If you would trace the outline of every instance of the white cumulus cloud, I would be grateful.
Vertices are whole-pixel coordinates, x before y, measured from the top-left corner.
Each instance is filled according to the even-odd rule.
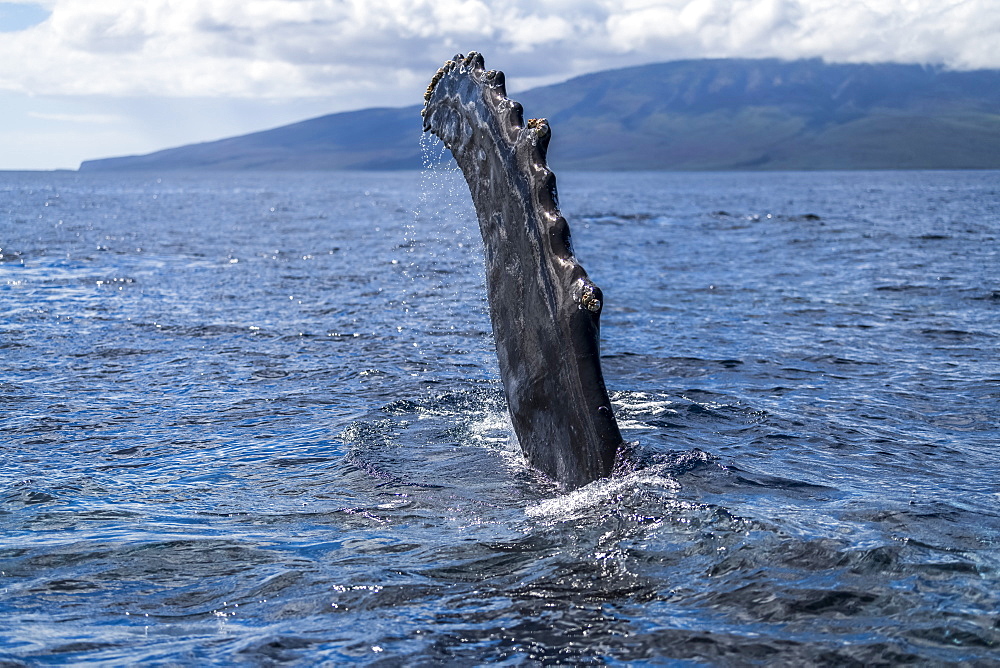
[[[33,94],[277,98],[325,96],[352,102],[398,100],[418,92],[437,64],[455,52],[476,49],[487,54],[488,63],[528,80],[557,79],[590,70],[680,58],[735,56],[752,57],[821,57],[836,61],[889,61],[943,64],[955,68],[999,67],[1000,2],[988,0],[618,0],[145,0],[47,0],[48,20],[24,30],[6,34],[0,44],[0,89]]]

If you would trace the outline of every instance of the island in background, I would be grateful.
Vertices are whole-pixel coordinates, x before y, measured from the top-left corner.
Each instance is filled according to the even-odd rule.
[[[511,95],[524,105],[526,117],[548,117],[554,134],[547,161],[556,170],[729,170],[953,169],[1000,169],[1000,70],[956,71],[916,65],[886,64],[827,64],[820,60],[709,59],[668,62],[595,73]],[[151,170],[386,170],[422,168],[420,104],[402,108],[378,108],[333,114],[265,131],[146,154],[84,161],[80,171]]]

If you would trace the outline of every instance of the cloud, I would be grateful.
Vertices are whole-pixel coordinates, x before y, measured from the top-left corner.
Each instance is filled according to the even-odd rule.
[[[447,57],[474,49],[485,53],[488,66],[505,70],[511,93],[592,71],[684,58],[725,57],[818,57],[837,62],[899,62],[943,65],[954,69],[1000,68],[1000,50],[994,45],[1000,30],[1000,3],[995,0],[141,0],[37,0],[33,2],[0,3],[0,77],[0,168],[72,166],[85,158],[139,152],[248,132],[326,113],[374,106],[418,104],[431,75]]]
[[[14,32],[22,30],[42,22],[49,16],[49,11],[37,3],[13,2],[0,2],[0,32]]]
[[[29,117],[42,120],[66,123],[105,124],[111,124],[120,123],[126,120],[121,115],[113,114],[96,114],[62,113],[28,112]]]
[[[0,89],[39,95],[75,95],[268,98],[274,99],[328,97],[337,108],[416,101],[430,74],[451,54],[476,49],[486,53],[488,63],[530,83],[559,80],[586,71],[680,58],[719,57],[821,57],[835,61],[891,61],[941,64],[955,68],[999,67],[1000,3],[991,0],[759,0],[280,0],[48,0],[41,4],[52,14],[41,23],[5,35],[0,44]]]

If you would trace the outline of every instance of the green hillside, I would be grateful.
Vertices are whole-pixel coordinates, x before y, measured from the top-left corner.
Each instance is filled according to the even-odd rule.
[[[1000,70],[957,72],[913,65],[883,64],[826,64],[818,60],[795,61],[718,59],[671,62],[595,73],[511,96],[523,104],[526,117],[548,117],[553,130],[549,159],[552,168],[565,170],[1000,169]],[[416,169],[421,166],[419,105],[396,109],[373,109],[334,114],[258,133],[137,156],[86,161],[80,170],[263,169]]]

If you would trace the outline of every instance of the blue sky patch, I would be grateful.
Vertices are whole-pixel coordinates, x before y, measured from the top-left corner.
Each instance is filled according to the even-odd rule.
[[[40,5],[32,3],[20,3],[0,2],[0,32],[16,32],[36,25],[44,21],[50,16],[50,12]]]

